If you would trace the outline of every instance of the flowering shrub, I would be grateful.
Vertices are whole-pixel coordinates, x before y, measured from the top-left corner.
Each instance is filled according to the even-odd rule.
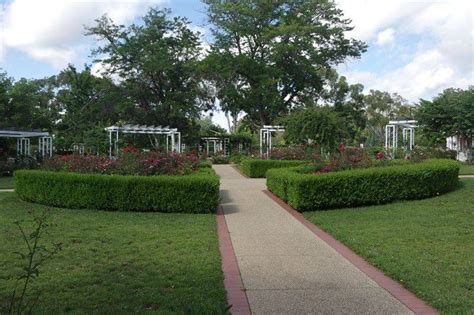
[[[321,161],[320,148],[316,146],[306,145],[301,144],[301,145],[289,147],[273,148],[271,152],[269,153],[268,158],[272,160],[304,160]]]
[[[200,161],[197,156],[175,153],[167,154],[163,152],[157,152],[141,153],[134,151],[130,151],[115,160],[111,160],[107,157],[103,156],[83,156],[73,155],[59,156],[45,161],[42,166],[43,170],[72,172],[83,173],[92,173],[126,175],[139,175],[143,176],[162,175],[184,175],[192,173],[198,170]]]

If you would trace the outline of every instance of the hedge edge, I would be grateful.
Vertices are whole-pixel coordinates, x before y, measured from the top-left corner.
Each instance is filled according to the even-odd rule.
[[[199,213],[215,212],[219,203],[219,177],[209,168],[196,174],[183,176],[131,176],[71,173],[33,170],[24,170],[16,171],[14,177],[15,192],[24,200],[51,206],[77,209],[82,208],[124,211],[145,211],[168,212]]]
[[[266,172],[270,169],[279,168],[285,168],[298,166],[303,165],[307,163],[307,161],[295,160],[270,160],[250,159],[246,159],[241,162],[241,169],[243,173],[252,178],[263,178],[266,176]]]
[[[299,211],[305,211],[326,209],[342,207],[350,207],[388,203],[397,200],[420,199],[438,195],[455,189],[458,183],[459,163],[451,160],[428,160],[424,162],[407,165],[368,168],[315,175],[311,174],[303,174],[298,172],[301,168],[272,169],[267,172],[267,186],[269,190]]]

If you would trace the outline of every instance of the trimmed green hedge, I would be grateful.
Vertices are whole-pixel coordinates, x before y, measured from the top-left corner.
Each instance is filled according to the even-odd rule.
[[[301,173],[302,168],[271,169],[267,173],[267,185],[268,189],[299,211],[304,211],[344,207],[348,207],[386,203],[397,200],[420,199],[441,194],[454,189],[458,183],[459,163],[451,160],[428,160],[424,162],[404,165],[370,168],[328,173],[318,175]]]
[[[265,178],[266,173],[269,169],[280,168],[285,168],[299,166],[307,163],[306,161],[296,160],[272,160],[250,159],[244,159],[241,163],[241,169],[243,173],[252,178]]]
[[[126,211],[147,211],[197,213],[207,213],[215,211],[219,202],[219,179],[212,169],[206,168],[195,174],[183,176],[132,176],[89,174],[54,172],[34,170],[26,170],[16,171],[14,175],[14,182],[16,193],[24,200],[51,206],[70,208],[83,208]]]

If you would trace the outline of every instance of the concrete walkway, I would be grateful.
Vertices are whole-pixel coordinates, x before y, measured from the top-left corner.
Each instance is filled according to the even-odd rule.
[[[0,192],[14,192],[14,189],[0,189]]]
[[[316,236],[275,202],[262,192],[266,189],[265,179],[249,179],[244,177],[229,165],[215,165],[214,168],[221,178],[221,202],[233,246],[252,313],[259,314],[414,314],[409,309],[322,240]]]

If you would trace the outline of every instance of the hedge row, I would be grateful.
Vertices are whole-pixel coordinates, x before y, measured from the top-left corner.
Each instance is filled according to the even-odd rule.
[[[447,192],[454,189],[458,182],[459,165],[456,161],[448,160],[428,160],[424,162],[405,165],[369,168],[321,174],[317,175],[301,173],[302,168],[271,169],[267,173],[267,188],[299,211],[304,211],[344,207],[348,207],[388,203],[395,200],[421,199]]]
[[[20,197],[25,200],[51,206],[70,208],[83,208],[128,211],[147,211],[197,213],[206,213],[215,211],[219,202],[219,179],[212,169],[206,168],[195,174],[183,176],[132,176],[87,174],[26,170],[16,171],[14,177],[15,190]]]
[[[241,169],[243,173],[252,178],[261,178],[265,177],[266,173],[269,169],[280,168],[285,168],[299,166],[307,163],[306,161],[296,160],[271,160],[249,159],[244,159],[241,163]]]

